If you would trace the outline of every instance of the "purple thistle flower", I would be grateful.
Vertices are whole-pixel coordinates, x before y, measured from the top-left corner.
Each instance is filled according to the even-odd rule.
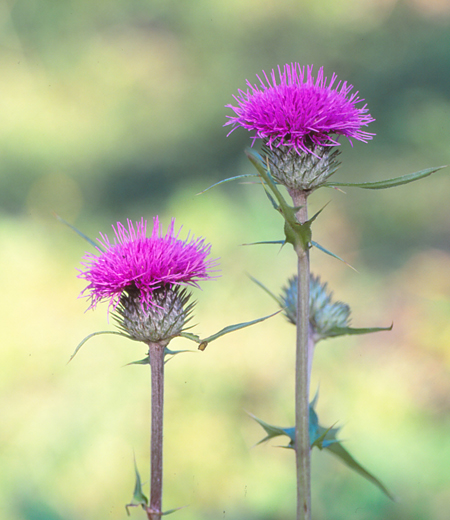
[[[115,238],[112,244],[106,235],[101,234],[99,256],[89,253],[84,256],[82,263],[86,270],[80,270],[79,277],[85,279],[89,283],[82,293],[91,299],[90,308],[94,308],[101,300],[109,300],[111,305],[116,308],[125,292],[138,299],[143,307],[158,305],[153,296],[156,291],[177,288],[181,285],[198,286],[198,281],[212,278],[211,269],[216,265],[216,261],[207,259],[212,246],[200,238],[188,237],[184,241],[178,238],[179,234],[174,232],[175,219],[172,220],[166,235],[162,235],[159,218],[155,217],[151,237],[146,237],[147,221],[143,219],[135,225],[127,219],[128,229],[120,223],[113,227]]]
[[[346,136],[352,144],[351,138],[365,142],[375,135],[360,129],[374,121],[365,104],[361,107],[355,106],[365,100],[358,97],[358,92],[350,93],[354,86],[340,81],[336,84],[337,76],[333,73],[328,85],[321,66],[315,80],[312,73],[313,66],[301,67],[297,62],[284,65],[283,70],[278,66],[279,84],[274,69],[269,78],[263,70],[266,83],[257,75],[260,85],[253,85],[247,80],[248,88],[246,92],[239,90],[239,95],[234,97],[239,106],[225,105],[235,111],[236,116],[226,116],[230,119],[224,126],[233,125],[231,132],[240,126],[250,131],[254,130],[253,142],[260,137],[268,147],[286,147],[299,153],[315,154],[311,148],[318,146],[334,146],[340,144],[330,136],[334,134]]]

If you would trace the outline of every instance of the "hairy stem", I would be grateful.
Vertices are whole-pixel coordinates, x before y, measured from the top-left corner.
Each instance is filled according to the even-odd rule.
[[[164,346],[160,344],[148,342],[151,371],[151,461],[150,484],[150,503],[146,513],[149,520],[160,520],[162,512],[162,492],[163,470],[163,415],[164,393]]]
[[[296,251],[298,255],[298,285],[296,351],[296,364],[295,405],[296,411],[295,438],[297,478],[297,520],[311,520],[311,473],[309,427],[309,385],[312,350],[309,338],[309,300],[310,278],[309,253],[308,248],[300,249]],[[296,217],[301,224],[308,220],[307,208],[307,195],[306,191],[289,190],[295,207],[299,207]]]

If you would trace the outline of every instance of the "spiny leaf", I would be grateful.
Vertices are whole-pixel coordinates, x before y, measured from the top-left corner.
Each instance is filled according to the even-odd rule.
[[[381,482],[358,463],[342,445],[336,436],[340,429],[332,427],[328,428],[322,427],[319,423],[317,414],[312,403],[309,408],[309,435],[311,448],[315,446],[321,450],[328,450],[332,453],[348,466],[362,476],[374,484],[391,499],[394,500],[393,496]],[[295,448],[295,428],[283,428],[271,425],[249,413],[253,419],[261,425],[267,434],[267,436],[257,443],[257,445],[278,436],[285,435],[291,440],[286,448]]]
[[[182,507],[174,508],[172,509],[161,513],[161,516],[165,516],[171,514],[184,508],[189,506],[180,506]]]
[[[132,337],[127,335],[124,333],[116,331],[100,331],[91,334],[84,338],[79,344],[70,358],[68,362],[69,363],[75,356],[83,345],[91,338],[98,335],[107,334],[118,335],[124,337],[128,339],[133,339]]]
[[[371,482],[376,486],[389,498],[394,501],[396,501],[394,497],[379,479],[378,479],[359,464],[352,456],[342,445],[339,441],[326,446],[326,449],[332,453],[337,457],[345,464],[359,474]]]
[[[384,189],[402,185],[424,178],[441,169],[446,167],[446,165],[442,166],[430,168],[421,171],[382,181],[361,183],[352,183],[330,182],[325,183],[324,186],[329,187],[339,187],[343,186],[350,187],[354,187],[366,189]]]
[[[204,339],[200,339],[199,336],[189,333],[181,333],[180,336],[184,337],[193,341],[199,344],[199,349],[204,350],[208,343],[226,334],[252,325],[261,322],[274,316],[282,311],[278,311],[270,315],[256,319],[249,322],[241,323],[227,326],[218,332]]]
[[[235,180],[243,178],[245,178],[254,177],[252,178],[259,177],[255,174],[244,174],[237,176],[233,177],[222,180],[214,184],[202,191],[197,194],[198,195],[204,194],[207,191],[221,184]]]
[[[276,295],[269,290],[264,284],[255,278],[250,275],[248,275],[252,281],[260,287],[268,294],[273,298],[280,307],[284,308],[284,304],[281,298]]]
[[[264,180],[266,185],[272,192],[278,203],[278,207],[275,203],[276,208],[281,214],[285,221],[284,230],[286,237],[286,242],[292,244],[296,251],[300,248],[304,251],[308,249],[311,241],[311,220],[301,224],[296,220],[296,209],[288,204],[278,189],[270,173],[268,163],[266,168],[261,161],[261,157],[257,155],[251,150],[245,150],[249,159],[259,172],[260,177]]]
[[[280,208],[268,190],[265,184],[263,182],[263,185],[264,191],[266,195],[271,203],[273,208],[278,211],[280,211]]]
[[[312,216],[309,220],[310,223],[314,222],[317,218],[322,212],[330,202],[329,202],[324,206]],[[297,208],[294,209],[297,210]]]
[[[197,343],[201,343],[202,341],[199,336],[192,333],[186,332],[182,332],[181,331],[180,336],[195,342]]]
[[[284,435],[288,437],[290,441],[286,448],[294,448],[295,444],[295,427],[290,427],[284,428],[268,424],[247,411],[248,414],[257,422],[261,425],[267,434],[268,435],[256,444],[258,445],[275,437]],[[311,448],[320,441],[320,447],[322,447],[322,443],[331,429],[327,430],[321,428],[318,423],[318,418],[312,406],[310,404],[309,411],[309,435]],[[325,430],[325,435],[323,431],[323,430]]]
[[[315,241],[311,241],[311,244],[318,249],[327,254],[341,261],[346,264],[346,265],[352,269],[357,272],[355,268],[353,267],[347,262],[337,255],[328,250],[316,242]]]
[[[90,244],[96,249],[104,253],[104,249],[100,246],[100,244],[91,239],[79,230],[77,228],[66,221],[61,217],[59,215],[55,214],[56,219],[64,224],[69,227]]]
[[[265,245],[278,244],[285,245],[287,241],[283,240],[278,240],[276,241],[263,241],[259,242],[249,243],[242,244],[242,246],[261,245]]]
[[[195,353],[196,351],[186,349],[184,350],[171,350],[167,347],[165,347],[164,352],[164,356],[166,359],[166,356],[171,356],[169,359],[165,360],[165,364],[178,354],[183,353]]]
[[[273,426],[258,418],[254,415],[248,412],[247,412],[265,431],[268,435],[257,443],[258,445],[272,438],[283,435],[288,435],[284,429],[280,427]]]
[[[392,326],[386,327],[359,328],[345,327],[335,327],[327,331],[326,337],[335,337],[345,335],[360,335],[377,332],[384,331],[389,331],[393,329],[393,324],[390,325]]]
[[[270,315],[260,318],[247,322],[231,325],[224,328],[218,332],[204,339],[203,339],[201,343],[209,343],[214,340],[226,334],[252,325],[266,320],[276,315],[282,311],[278,311]]]
[[[137,467],[136,461],[134,456],[135,480],[135,486],[133,494],[133,498],[131,503],[125,506],[128,516],[130,516],[129,507],[136,507],[141,506],[145,509],[148,504],[148,498],[143,494],[142,490],[141,479]]]
[[[140,360],[134,361],[126,364],[125,366],[134,365],[149,365],[150,363],[149,356],[146,356],[146,357]]]

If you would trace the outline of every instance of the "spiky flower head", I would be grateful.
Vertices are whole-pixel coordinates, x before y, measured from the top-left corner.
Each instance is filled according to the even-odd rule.
[[[175,223],[173,218],[167,233],[163,236],[158,217],[154,217],[152,234],[147,238],[147,222],[143,219],[134,226],[133,222],[127,221],[127,228],[120,223],[113,227],[115,237],[112,243],[106,235],[101,234],[99,241],[98,256],[87,252],[82,261],[85,270],[80,270],[79,277],[84,279],[89,283],[82,293],[91,300],[90,308],[94,308],[100,301],[107,300],[116,312],[115,316],[122,328],[135,339],[142,341],[158,341],[176,336],[181,330],[193,305],[186,307],[190,294],[180,287],[185,286],[198,286],[198,282],[212,277],[212,269],[217,263],[209,258],[211,246],[202,239],[188,236],[186,240],[181,240],[174,229]]]
[[[341,301],[332,301],[333,293],[327,290],[327,283],[321,283],[320,278],[311,274],[310,279],[310,323],[314,336],[316,342],[329,336],[331,331],[337,327],[341,328],[350,326],[350,307]],[[297,275],[288,280],[288,285],[282,289],[281,300],[284,307],[284,312],[288,320],[295,325],[297,313]]]
[[[337,168],[336,153],[330,158],[330,148],[339,144],[338,138],[345,135],[352,144],[352,139],[367,142],[375,135],[362,129],[375,119],[368,113],[367,104],[359,106],[363,101],[347,82],[337,81],[337,76],[334,72],[330,80],[324,76],[323,67],[313,77],[313,66],[302,67],[296,62],[278,68],[278,79],[274,69],[268,77],[263,70],[263,78],[257,75],[259,84],[253,84],[247,80],[248,91],[239,90],[238,95],[234,97],[238,105],[225,105],[234,111],[236,115],[228,116],[229,120],[225,125],[233,125],[230,133],[240,126],[254,132],[253,140],[262,139],[275,179],[289,188],[300,189],[313,189],[325,181]],[[305,160],[314,162],[314,164],[305,164]]]

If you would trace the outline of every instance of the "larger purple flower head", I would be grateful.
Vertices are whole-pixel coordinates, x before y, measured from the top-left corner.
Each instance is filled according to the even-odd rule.
[[[337,77],[334,73],[328,83],[321,66],[315,79],[313,75],[313,66],[302,67],[297,63],[285,64],[283,68],[278,67],[279,82],[273,69],[269,78],[263,70],[264,81],[258,75],[259,85],[247,82],[248,88],[246,92],[239,89],[239,95],[234,97],[238,106],[225,105],[235,111],[236,116],[226,116],[230,119],[225,125],[233,125],[231,132],[240,126],[254,132],[253,142],[258,138],[263,139],[268,148],[284,146],[297,152],[314,153],[313,146],[333,146],[339,144],[331,135],[340,135],[365,142],[375,135],[360,129],[374,120],[369,113],[366,105],[356,107],[365,100],[358,97],[358,92],[350,93],[353,87],[345,82],[337,81]]]
[[[101,247],[99,256],[87,252],[81,264],[86,268],[80,271],[79,277],[87,281],[88,285],[82,293],[91,299],[91,308],[95,307],[97,303],[103,300],[109,300],[111,305],[116,309],[124,292],[132,295],[147,307],[153,304],[152,297],[155,291],[182,285],[198,286],[198,281],[211,278],[211,270],[216,264],[214,260],[207,259],[212,247],[200,238],[188,237],[184,242],[174,230],[175,220],[172,220],[166,235],[162,234],[158,217],[155,217],[151,237],[146,237],[147,222],[143,219],[134,226],[130,220],[127,221],[128,229],[120,223],[113,227],[115,238],[112,244],[107,236],[102,234],[99,240]]]

